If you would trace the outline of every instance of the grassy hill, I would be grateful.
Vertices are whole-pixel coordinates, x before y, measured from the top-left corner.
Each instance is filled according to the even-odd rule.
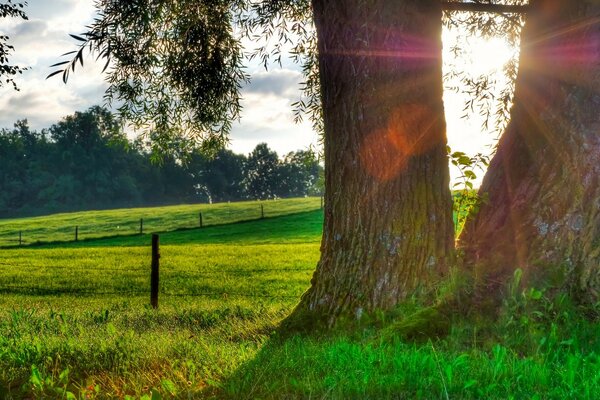
[[[283,340],[272,335],[281,320],[288,315],[308,286],[318,259],[322,219],[319,198],[265,203],[265,219],[236,223],[227,222],[257,218],[258,203],[207,206],[202,212],[214,211],[213,226],[177,230],[161,233],[161,264],[159,310],[149,308],[150,235],[129,235],[0,250],[0,396],[5,398],[166,399],[174,398],[287,399],[321,398],[328,399],[562,399],[566,398],[595,399],[600,390],[600,324],[578,317],[569,302],[549,300],[544,293],[516,293],[493,326],[474,321],[456,321],[449,337],[416,343],[396,338],[381,339],[377,330],[367,329],[314,337],[298,336]],[[4,232],[36,223],[40,240],[53,241],[64,222],[109,221],[140,215],[136,209],[1,222]],[[162,217],[165,224],[149,228],[170,230],[187,215],[192,217],[198,206],[146,209],[145,218]],[[408,305],[405,311],[419,309],[419,304]]]
[[[75,237],[75,227],[78,227],[78,239],[82,240],[103,237],[138,235],[140,231],[140,219],[143,219],[143,232],[164,232],[199,227],[201,212],[203,226],[227,224],[261,218],[263,214],[265,218],[320,209],[320,198],[299,198],[267,201],[254,201],[230,203],[204,204],[195,204],[149,208],[140,208],[109,210],[56,214],[47,216],[17,219],[0,219],[0,246],[18,246],[19,231],[24,244],[43,242],[73,241]]]

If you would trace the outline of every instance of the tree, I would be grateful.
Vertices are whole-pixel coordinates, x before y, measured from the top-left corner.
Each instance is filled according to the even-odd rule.
[[[453,230],[442,94],[441,53],[441,6],[437,1],[348,1],[341,3],[315,0],[313,4],[318,40],[319,65],[325,133],[325,218],[322,254],[309,291],[304,295],[297,312],[307,312],[314,318],[323,317],[331,325],[339,314],[350,314],[360,318],[361,313],[391,308],[401,301],[426,288],[446,273],[453,254]]]
[[[460,240],[460,247],[465,251],[466,263],[473,269],[480,284],[479,296],[488,296],[499,291],[516,268],[521,268],[530,282],[544,282],[569,288],[580,300],[593,304],[600,300],[600,217],[600,182],[599,141],[600,114],[599,79],[600,47],[598,21],[600,10],[598,2],[562,0],[532,0],[523,34],[520,66],[510,124],[502,137],[480,191],[488,198],[477,215],[468,223]]]
[[[278,169],[279,183],[277,190],[278,197],[298,197],[310,195],[320,195],[317,185],[321,168],[313,153],[309,151],[288,152]]]
[[[217,202],[241,200],[244,196],[243,179],[244,179],[243,168],[246,162],[246,157],[236,154],[229,150],[222,149],[213,157],[208,157],[200,151],[194,152],[186,168],[192,174],[197,191],[199,195],[206,195],[209,202]]]
[[[245,188],[246,195],[252,199],[263,200],[275,198],[279,184],[279,176],[278,171],[279,165],[279,161],[277,153],[271,150],[266,143],[259,143],[256,147],[249,155],[244,166],[244,179],[243,184]]]
[[[150,121],[160,134],[158,142],[170,140],[173,133],[222,143],[232,120],[239,114],[239,86],[246,79],[242,64],[241,34],[250,36],[257,31],[268,39],[273,34],[281,36],[272,53],[278,57],[287,38],[295,43],[293,51],[308,75],[306,89],[312,101],[320,94],[321,103],[308,101],[308,108],[322,113],[324,130],[325,176],[325,216],[322,255],[310,289],[304,296],[296,314],[306,314],[332,325],[340,314],[360,317],[361,313],[391,308],[408,297],[425,290],[447,272],[453,255],[454,243],[442,93],[441,52],[441,6],[439,0],[396,0],[294,1],[192,0],[177,2],[161,0],[121,1],[101,0],[96,3],[101,14],[81,40],[82,46],[62,72],[65,82],[87,45],[113,64],[108,71],[108,97],[121,100],[120,114],[141,126]],[[310,26],[314,19],[316,37]]]

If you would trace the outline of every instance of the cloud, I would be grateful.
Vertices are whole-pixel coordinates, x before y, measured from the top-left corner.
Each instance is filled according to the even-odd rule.
[[[276,69],[271,71],[265,71],[252,74],[250,84],[244,87],[244,93],[255,94],[269,94],[278,96],[299,98],[299,90],[300,84],[303,78],[301,72],[288,69]]]
[[[29,21],[11,20],[2,27],[17,48],[10,61],[31,68],[16,79],[21,89],[20,93],[8,88],[0,88],[0,127],[11,127],[17,119],[28,119],[31,127],[38,130],[46,128],[77,111],[84,110],[95,104],[102,104],[106,84],[101,73],[102,63],[95,64],[92,57],[85,58],[85,68],[79,68],[71,76],[68,84],[64,86],[59,75],[46,80],[46,76],[55,69],[48,66],[62,60],[59,55],[76,48],[78,43],[69,37],[69,33],[81,33],[94,16],[95,9],[92,0],[30,0],[27,10]],[[297,67],[284,59],[283,68],[274,65],[270,71],[266,71],[259,65],[248,64],[248,69],[252,74],[252,82],[242,88],[243,107],[241,124],[234,124],[230,145],[235,151],[248,153],[259,143],[265,141],[281,155],[293,150],[306,148],[317,139],[308,123],[297,125],[293,122],[292,103],[300,98],[299,86],[303,76]]]
[[[77,11],[80,1],[76,0],[29,0],[26,12],[30,18],[42,18],[48,20],[54,19],[58,17],[65,17]]]

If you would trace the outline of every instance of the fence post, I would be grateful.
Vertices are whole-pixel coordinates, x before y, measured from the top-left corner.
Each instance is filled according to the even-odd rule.
[[[260,205],[261,209],[261,219],[264,219],[264,208],[263,204]]]
[[[203,226],[203,219],[201,211],[199,214],[199,227],[202,228]]]
[[[152,238],[152,251],[151,274],[151,291],[150,300],[152,308],[157,309],[158,307],[159,281],[159,261],[160,257],[159,248],[159,235],[153,233]]]
[[[140,218],[140,223],[139,234],[142,235],[143,233],[143,218]]]
[[[75,229],[75,241],[78,241],[78,226],[76,226]]]
[[[22,232],[20,229],[19,234],[19,246],[22,246]]]

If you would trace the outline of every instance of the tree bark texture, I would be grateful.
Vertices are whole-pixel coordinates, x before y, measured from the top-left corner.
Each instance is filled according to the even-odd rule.
[[[441,61],[441,8],[439,0],[313,0],[313,7],[317,32],[325,132],[326,187],[324,231],[319,262],[308,292],[304,295],[297,311],[324,317],[330,326],[342,314],[359,318],[363,312],[392,308],[400,301],[419,292],[446,273],[454,250],[454,237],[446,144]]]
[[[540,280],[555,284],[559,282],[574,291],[580,301],[593,302],[600,300],[600,115],[600,6],[588,1],[558,0],[532,0],[527,22],[523,32],[521,59],[510,123],[502,138],[480,190],[481,194],[488,199],[476,216],[467,223],[460,240],[467,265],[474,269],[476,278],[483,283],[481,294],[497,293],[516,268],[521,268],[530,283]]]

